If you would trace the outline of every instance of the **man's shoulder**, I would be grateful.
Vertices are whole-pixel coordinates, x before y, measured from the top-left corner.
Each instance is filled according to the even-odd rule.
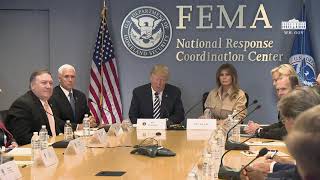
[[[180,92],[180,88],[176,86],[170,84],[166,84],[165,90],[166,88],[168,91],[179,92]]]
[[[52,96],[55,97],[53,96],[57,96],[61,95],[61,92],[63,95],[63,92],[59,85],[53,88],[53,92]]]
[[[32,107],[36,104],[37,98],[32,92],[32,91],[29,90],[29,91],[24,94],[16,99],[12,104],[10,108],[11,110],[11,108],[20,107],[26,109],[24,108]]]
[[[137,92],[143,92],[149,90],[150,90],[151,86],[151,84],[149,83],[147,84],[145,84],[137,87],[132,91]]]

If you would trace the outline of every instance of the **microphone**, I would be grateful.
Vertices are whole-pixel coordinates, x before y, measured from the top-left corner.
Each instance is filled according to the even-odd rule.
[[[186,128],[181,124],[176,124],[173,122],[169,120],[169,112],[166,106],[162,106],[167,116],[167,122],[166,120],[167,130],[185,130]],[[168,95],[164,96],[167,97],[167,96]]]
[[[116,119],[116,118],[113,113],[106,108],[105,109],[102,105],[101,108],[109,113],[112,117],[112,118]],[[95,102],[90,98],[88,98],[88,100],[90,103],[94,103],[95,104],[99,107],[101,106]],[[100,123],[101,125],[101,122]]]
[[[227,139],[229,138],[229,135],[231,131],[232,130],[238,125],[241,123],[250,115],[255,111],[260,108],[261,108],[261,105],[258,105],[241,120],[238,122],[228,130],[226,137],[225,150],[248,150],[249,148],[249,146],[245,144],[237,142],[235,142],[231,140]]]
[[[255,99],[253,102],[243,109],[239,111],[239,112],[232,116],[233,119],[235,117],[243,111],[247,109],[254,104],[255,104],[259,101]]]
[[[261,157],[267,154],[269,150],[268,149],[264,147],[264,148],[261,149],[256,157],[252,160],[246,165],[240,169],[240,172],[250,165],[250,164],[260,157]]]
[[[267,154],[268,153],[268,149],[266,148],[262,148],[259,152],[257,156],[251,161],[246,165],[238,171],[234,169],[227,166],[223,166],[223,158],[225,155],[226,154],[232,150],[230,150],[226,151],[223,155],[221,159],[221,162],[218,174],[218,178],[221,179],[239,180],[240,180],[240,175],[241,171],[247,167],[253,162],[260,157],[261,157]],[[243,143],[252,138],[251,136],[250,138],[241,143]]]
[[[60,118],[45,110],[46,109],[42,106],[40,106],[41,109],[45,111],[45,113],[50,115],[54,117],[54,119],[56,119],[60,121],[65,122],[65,121]],[[73,135],[73,139],[75,139],[75,134],[73,129],[75,128],[72,128]],[[52,106],[51,104],[50,106]]]
[[[192,106],[188,109],[184,115],[186,118],[187,113],[188,115],[189,113],[190,112],[202,102],[202,99],[201,99],[198,101]]]

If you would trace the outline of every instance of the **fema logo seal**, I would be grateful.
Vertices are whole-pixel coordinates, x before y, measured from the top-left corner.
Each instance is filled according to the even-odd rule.
[[[157,56],[164,52],[170,43],[172,35],[172,31],[171,24],[167,16],[161,11],[153,7],[147,6],[143,6],[133,10],[125,17],[121,26],[121,35],[122,41],[125,46],[129,52],[138,57],[143,58],[152,58]]]
[[[316,81],[315,64],[313,57],[309,55],[305,54],[298,54],[291,56],[289,60],[289,63],[292,64],[299,78],[303,85],[308,86],[313,86]]]

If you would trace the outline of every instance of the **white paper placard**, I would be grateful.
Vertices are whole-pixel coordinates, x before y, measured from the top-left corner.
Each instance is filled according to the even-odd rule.
[[[80,138],[76,138],[78,139],[71,140],[68,145],[65,151],[65,154],[69,155],[76,154],[83,154],[85,151],[85,145],[81,140]]]
[[[189,130],[191,129],[187,130],[187,140],[208,140],[210,137],[212,133],[212,130]]]
[[[139,140],[143,140],[147,138],[153,138],[159,140],[166,140],[166,130],[157,130],[141,129],[137,129],[137,139]]]
[[[93,136],[98,142],[96,143],[102,143],[102,144],[106,142],[107,140],[107,135],[105,130],[104,129],[103,127],[102,129],[100,129],[96,131],[95,132]]]
[[[187,119],[187,129],[204,130],[211,130],[216,129],[216,119]]]
[[[144,119],[140,118],[138,119],[137,120],[137,129],[166,129],[166,123],[167,119]]]
[[[240,153],[246,156],[251,157],[256,157],[258,155],[259,151],[245,150],[246,151],[241,151]],[[276,155],[280,157],[289,157],[291,156],[283,152],[279,151],[278,151]],[[264,156],[269,156],[275,153],[273,152],[275,151],[268,151],[268,153]]]
[[[45,167],[47,167],[55,164],[58,163],[58,159],[54,150],[52,147],[51,147],[44,149],[40,151],[40,153],[41,159]]]
[[[107,133],[107,135],[112,136],[119,136],[123,134],[123,130],[122,129],[121,124],[117,123],[113,124],[112,124],[109,129]]]
[[[17,165],[14,161],[10,161],[0,165],[0,179],[3,180],[15,180],[21,178],[22,176],[19,169]]]

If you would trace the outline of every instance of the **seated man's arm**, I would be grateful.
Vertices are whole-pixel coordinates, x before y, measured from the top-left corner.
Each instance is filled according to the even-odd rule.
[[[129,119],[130,119],[132,124],[136,124],[137,122],[137,118],[141,117],[140,116],[140,112],[139,105],[140,104],[138,96],[136,93],[136,92],[134,89],[129,111]]]
[[[177,124],[182,122],[183,121],[185,117],[184,116],[184,110],[181,98],[181,92],[179,89],[177,92],[177,95],[175,99],[172,113],[170,113],[169,120],[174,123],[178,123]]]
[[[30,107],[28,105],[21,102],[14,102],[10,109],[9,110],[7,118],[7,123],[8,129],[12,134],[16,141],[19,145],[29,144],[31,142],[31,138],[33,134],[32,131],[32,111]]]
[[[279,127],[264,129],[266,128],[262,128],[257,134],[258,137],[263,138],[271,139],[282,140],[283,138],[287,133],[287,132],[284,126],[280,128]]]

